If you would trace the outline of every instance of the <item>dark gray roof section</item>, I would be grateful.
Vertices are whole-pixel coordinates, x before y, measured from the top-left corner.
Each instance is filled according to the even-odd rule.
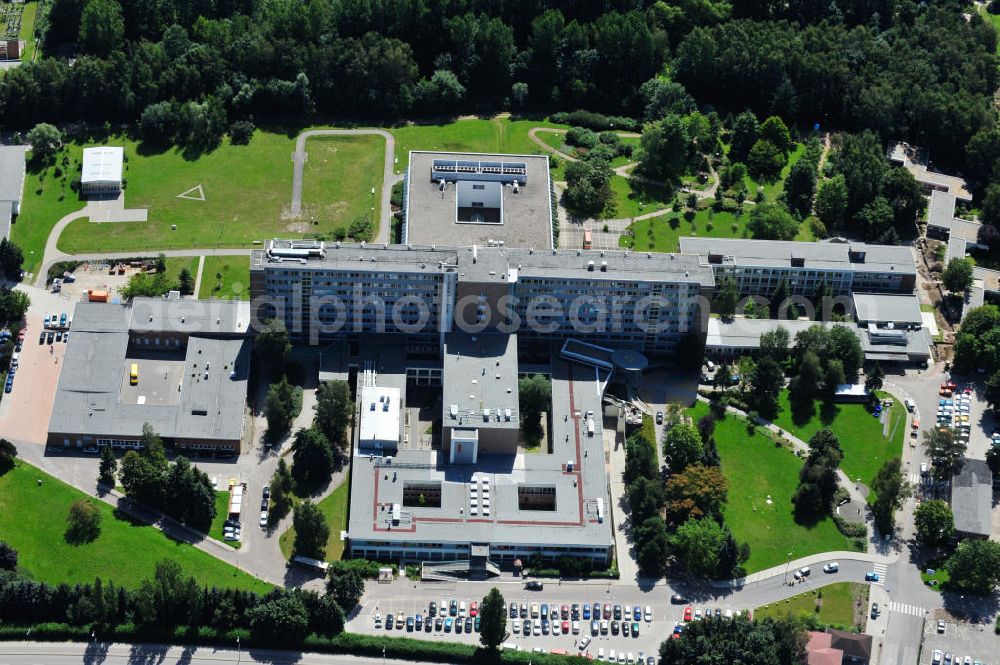
[[[505,246],[544,249],[552,248],[552,205],[548,157],[541,155],[508,155],[411,151],[405,192],[406,204],[405,241],[412,244],[467,245],[485,245],[503,241]],[[513,176],[506,177],[501,189],[503,224],[456,223],[457,205],[455,179],[462,182],[492,179],[489,175],[474,173],[457,174],[448,177],[446,187],[442,190],[438,181],[432,179],[432,164],[441,160],[453,160],[470,164],[501,163],[523,167],[527,174],[515,176],[526,184],[520,184],[516,193],[509,181]],[[486,188],[497,185],[491,182]]]
[[[892,323],[896,325],[908,325],[916,327],[922,327],[923,322],[918,298],[916,294],[897,295],[893,294],[866,294],[854,293],[853,300],[856,321],[866,324],[870,322],[881,324]]]
[[[443,364],[443,422],[445,426],[460,426],[497,429],[520,429],[518,386],[517,336],[495,333],[478,335],[457,332],[446,335]],[[490,415],[484,415],[486,409]]]
[[[680,253],[704,257],[721,257],[721,265],[767,267],[792,267],[792,259],[801,260],[801,269],[846,270],[873,272],[893,272],[903,274],[915,274],[916,270],[911,250],[906,246],[875,245],[860,243],[821,243],[784,241],[682,237],[680,241]]]
[[[243,335],[225,338],[190,336],[182,359],[163,352],[163,365],[183,364],[177,403],[140,404],[121,400],[129,359],[130,325],[134,312],[128,305],[80,302],[74,309],[70,338],[64,358],[49,426],[49,432],[113,436],[137,436],[147,421],[164,437],[175,437],[231,440],[240,438],[250,365],[249,341]],[[234,311],[240,304],[231,302],[228,307]]]
[[[22,198],[25,179],[25,159],[27,146],[21,145],[17,146],[0,146],[0,237],[9,237],[11,220],[18,211],[20,202]]]
[[[966,458],[959,473],[952,477],[951,502],[956,532],[988,538],[991,533],[992,515],[992,473],[985,460]]]

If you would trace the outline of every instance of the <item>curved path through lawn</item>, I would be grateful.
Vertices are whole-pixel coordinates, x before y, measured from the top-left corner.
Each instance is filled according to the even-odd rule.
[[[298,135],[293,156],[293,185],[290,212],[293,217],[300,216],[302,209],[302,195],[304,166],[307,159],[305,145],[308,138],[319,136],[379,136],[385,139],[384,166],[380,220],[376,242],[388,244],[391,225],[391,191],[398,179],[393,172],[395,140],[392,134],[385,130],[370,128],[364,129],[324,129],[306,130]]]

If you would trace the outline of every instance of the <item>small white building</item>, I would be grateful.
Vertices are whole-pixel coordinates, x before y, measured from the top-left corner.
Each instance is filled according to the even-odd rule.
[[[359,445],[360,449],[393,450],[398,448],[400,435],[401,394],[399,388],[367,386],[362,388]]]
[[[85,148],[83,152],[83,167],[81,179],[81,191],[85,194],[116,193],[122,189],[123,158],[123,147],[100,146],[99,147]]]

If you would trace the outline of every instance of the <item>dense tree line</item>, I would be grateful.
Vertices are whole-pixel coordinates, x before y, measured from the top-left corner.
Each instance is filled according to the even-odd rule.
[[[694,28],[676,45],[675,76],[696,99],[738,112],[748,106],[760,114],[777,114],[789,121],[810,124],[814,122],[855,129],[870,129],[886,142],[891,138],[906,138],[929,149],[940,164],[961,166],[964,147],[977,131],[992,124],[990,101],[997,84],[995,49],[997,35],[974,12],[971,21],[963,19],[961,4],[944,0],[922,3],[911,0],[883,0],[877,3],[833,2],[756,2],[749,0],[733,3],[736,19]],[[885,11],[872,10],[882,4]]]
[[[961,163],[968,140],[990,124],[990,98],[996,86],[995,32],[976,15],[965,22],[960,4],[947,0],[920,3],[915,0],[762,2],[710,0],[609,0],[605,2],[456,0],[273,1],[245,0],[146,2],[138,0],[52,0],[41,23],[47,56],[8,73],[0,83],[0,111],[11,126],[26,127],[39,121],[140,121],[145,138],[206,144],[227,128],[245,139],[253,116],[320,114],[377,117],[504,108],[554,111],[581,108],[657,122],[669,115],[685,117],[700,103],[734,114],[751,108],[759,117],[778,116],[790,124],[820,123],[874,131],[880,138],[903,137],[930,148],[940,163]],[[780,163],[781,146],[772,141],[753,142],[738,159],[767,169]],[[666,69],[675,73],[676,81],[655,78]]]
[[[711,653],[709,662],[718,663],[734,662],[749,665],[783,665],[806,662],[805,646],[807,641],[806,630],[794,619],[789,618],[776,620],[768,618],[758,621],[750,621],[744,618],[726,619],[713,617],[688,623],[679,639],[668,639],[661,644],[659,651],[661,661],[665,663],[704,663]]]
[[[333,636],[343,631],[344,613],[333,597],[296,589],[278,589],[264,595],[246,591],[202,586],[195,577],[185,577],[176,561],[166,560],[158,562],[153,576],[142,581],[137,589],[129,589],[97,578],[93,584],[55,585],[19,578],[10,562],[16,563],[16,554],[0,542],[0,551],[7,552],[0,560],[0,623],[25,626],[49,622],[91,627],[101,633],[129,624],[136,629],[168,634],[180,627],[211,629],[221,636],[235,630],[247,630],[258,645],[297,646],[310,634]]]

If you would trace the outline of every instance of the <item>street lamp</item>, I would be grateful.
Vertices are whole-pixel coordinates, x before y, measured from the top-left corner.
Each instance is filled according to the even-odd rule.
[[[237,645],[237,652],[238,650],[237,657],[237,664],[239,664],[241,655],[240,648],[240,638],[238,635],[236,639]]]
[[[792,555],[792,553],[788,551],[786,558],[786,563],[785,582],[787,585],[788,581],[787,577],[790,564],[790,558]]]

